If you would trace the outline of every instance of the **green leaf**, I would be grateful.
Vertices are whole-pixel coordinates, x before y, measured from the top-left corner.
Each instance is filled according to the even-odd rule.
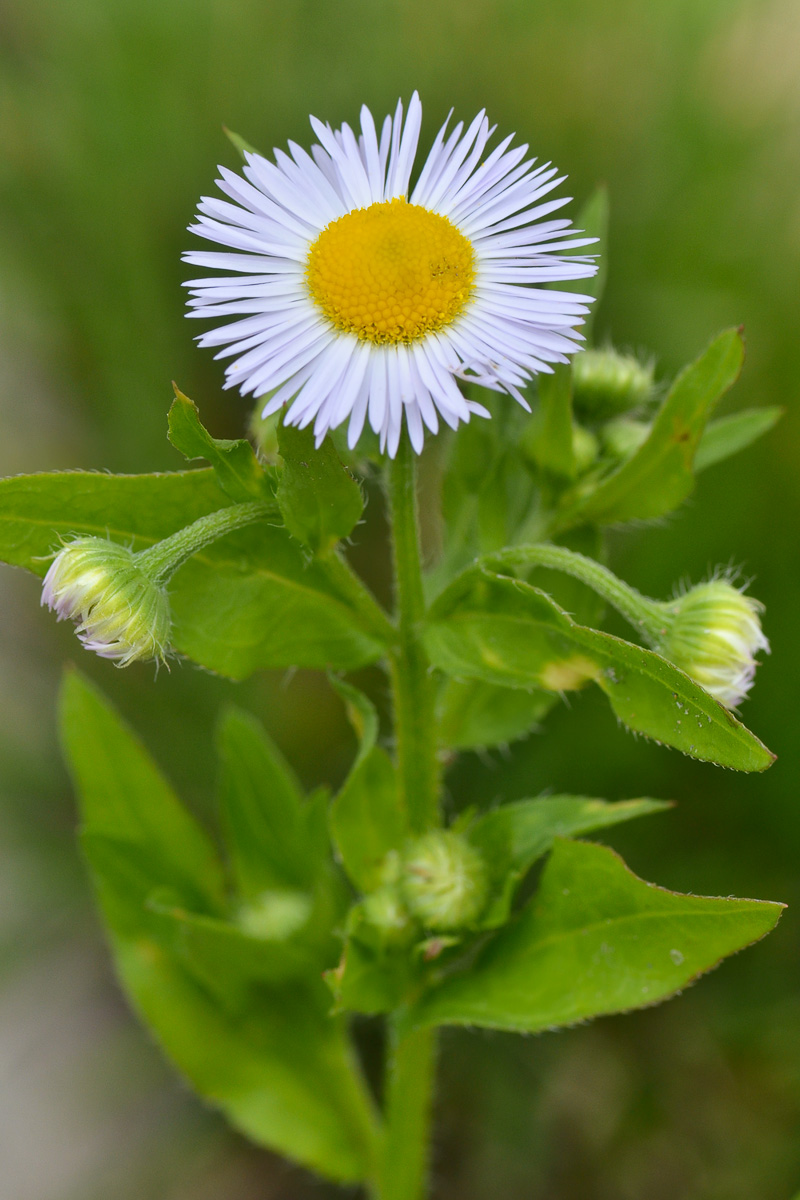
[[[490,683],[477,679],[461,680],[450,678],[443,681],[437,701],[437,711],[440,746],[456,750],[482,749],[498,745],[504,745],[521,738],[533,730],[557,702],[557,696],[552,693],[534,689],[526,691]]]
[[[409,834],[408,819],[399,795],[395,768],[386,752],[376,744],[377,730],[377,713],[364,695],[349,685],[332,680],[363,732],[358,754],[350,773],[330,808],[330,827],[332,836],[348,876],[361,891],[368,892],[380,886],[382,865],[388,852],[401,847]]]
[[[16,476],[0,480],[0,561],[25,568],[42,577],[47,571],[53,551],[58,549],[60,542],[78,534],[108,537],[140,551],[205,515],[229,504],[228,498],[220,488],[211,469],[198,471],[134,475],[110,475],[98,472],[69,471]]]
[[[773,428],[783,415],[785,410],[780,407],[765,407],[756,409],[748,409],[719,419],[710,423],[706,428],[697,449],[694,462],[694,472],[699,472],[733,455],[746,447]]]
[[[164,783],[145,752],[104,700],[79,677],[69,674],[62,695],[62,732],[85,823],[84,843],[105,918],[120,979],[131,1000],[168,1055],[201,1095],[220,1108],[235,1127],[253,1139],[339,1181],[357,1182],[372,1173],[375,1131],[372,1108],[341,1023],[328,1017],[319,982],[278,984],[270,975],[266,949],[248,945],[211,914],[183,912],[187,904],[215,902],[219,874],[206,841]]]
[[[237,891],[245,901],[255,900],[267,889],[310,886],[318,866],[309,860],[302,792],[293,773],[258,721],[249,714],[237,709],[229,709],[221,721],[218,742],[221,766],[219,792],[223,829]]]
[[[493,937],[470,968],[449,977],[420,1001],[410,1020],[415,1025],[466,1024],[529,1032],[569,1025],[599,1015],[649,1006],[674,994],[726,957],[766,935],[776,924],[783,906],[776,903],[679,895],[638,879],[613,851],[598,845],[558,840],[538,891],[517,919]]]
[[[133,844],[152,859],[153,882],[179,886],[199,907],[215,911],[222,899],[222,873],[210,841],[184,808],[137,738],[99,691],[75,670],[66,671],[60,699],[60,721],[63,746],[80,804],[84,832]]]
[[[575,476],[575,459],[573,449],[572,397],[572,370],[570,364],[556,364],[551,374],[540,374],[537,378],[538,406],[533,419],[525,433],[524,444],[526,451],[541,469],[556,475],[569,479]]]
[[[234,1011],[241,1011],[252,999],[252,989],[259,984],[277,985],[290,981],[300,981],[313,989],[319,985],[321,965],[306,945],[291,938],[284,939],[259,937],[249,934],[231,922],[191,912],[156,895],[147,897],[147,907],[160,918],[160,940],[200,983]]]
[[[260,524],[224,537],[195,556],[180,569],[170,584],[173,648],[204,667],[240,680],[259,668],[296,666],[323,669],[354,669],[382,656],[384,645],[320,564],[306,564],[302,551],[284,530]],[[44,575],[61,538],[82,535],[108,536],[137,550],[151,545],[203,516],[229,504],[211,469],[186,472],[130,476],[77,471],[14,477],[0,481],[0,560]]]
[[[560,795],[519,801],[501,806],[480,817],[467,831],[468,839],[483,853],[496,893],[480,923],[486,928],[502,924],[507,920],[517,886],[534,862],[550,850],[556,838],[584,834],[641,816],[669,808],[667,803],[645,798],[610,803],[602,800],[576,796]]]
[[[404,950],[381,950],[365,943],[352,934],[348,937],[339,966],[325,974],[325,978],[334,997],[335,1012],[348,1011],[369,1015],[389,1012],[399,1007],[412,976],[408,953]]]
[[[214,439],[200,422],[197,406],[174,385],[175,398],[168,414],[169,441],[189,460],[204,459],[209,462],[223,491],[233,500],[239,502],[271,499],[273,494],[270,482],[247,439]]]
[[[348,720],[355,732],[359,742],[358,752],[352,768],[358,767],[376,744],[379,730],[379,721],[377,712],[373,704],[363,692],[336,676],[329,676],[329,681],[344,703]]]
[[[660,517],[676,508],[689,494],[694,486],[693,465],[695,454],[709,416],[719,399],[738,377],[744,357],[744,344],[740,329],[729,329],[718,336],[695,362],[683,370],[671,387],[642,446],[616,470],[599,483],[580,484],[564,498],[560,527],[565,528],[579,519],[602,524]]]
[[[745,771],[764,770],[775,758],[736,718],[679,669],[655,653],[612,636],[577,624],[545,593],[520,580],[494,576],[476,567],[460,576],[433,605],[424,639],[432,663],[455,678],[475,678],[508,687],[543,688],[556,692],[574,689],[593,680],[607,695],[615,713],[627,727],[680,750],[692,757]]]
[[[285,463],[278,488],[277,498],[287,528],[291,534],[317,554],[327,554],[339,540],[348,536],[363,512],[363,499],[359,485],[342,464],[331,439],[327,436],[319,448],[315,447],[314,433],[310,428],[302,430],[282,424],[278,430],[279,451]]]
[[[260,153],[240,135],[223,125],[223,131],[225,135],[237,150],[244,160],[247,154],[256,154]]]

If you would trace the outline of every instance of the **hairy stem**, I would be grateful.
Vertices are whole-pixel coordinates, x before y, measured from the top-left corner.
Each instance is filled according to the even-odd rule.
[[[513,547],[489,556],[480,561],[491,569],[538,566],[561,571],[581,581],[605,599],[652,645],[657,644],[663,631],[664,619],[663,605],[645,596],[619,578],[603,565],[575,551],[548,543],[539,543]]]
[[[254,522],[275,515],[276,511],[274,505],[260,502],[251,502],[232,505],[203,516],[191,524],[137,554],[138,565],[158,585],[166,584],[179,567],[195,554],[224,535]]]
[[[388,490],[392,535],[398,641],[389,658],[394,710],[394,728],[401,797],[407,811],[412,830],[420,832],[439,824],[438,790],[439,786],[434,717],[434,682],[431,676],[429,662],[420,638],[425,613],[419,540],[414,453],[407,436],[403,434],[395,461],[390,462],[388,472]]]
[[[436,1048],[435,1029],[425,1029],[402,1034],[393,1022],[390,1032],[391,1039],[387,1072],[386,1130],[379,1196],[381,1200],[423,1200],[427,1193],[429,1162],[429,1145]]]

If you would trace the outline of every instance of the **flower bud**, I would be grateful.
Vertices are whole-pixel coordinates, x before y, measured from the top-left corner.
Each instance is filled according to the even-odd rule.
[[[81,537],[67,544],[58,552],[44,579],[41,602],[57,613],[58,620],[69,619],[77,622],[77,636],[86,649],[113,660],[122,668],[139,659],[164,659],[171,624],[168,598],[165,590],[152,581],[139,565],[135,553],[126,547],[103,538]]]
[[[361,905],[361,911],[364,921],[373,928],[381,945],[386,946],[405,941],[413,931],[408,912],[396,887],[391,884],[385,884],[365,897]]]
[[[660,606],[665,615],[664,629],[658,640],[658,650],[683,670],[726,707],[735,708],[745,697],[752,684],[757,663],[755,657],[759,650],[769,651],[769,643],[762,631],[759,617],[764,605],[721,578],[694,587],[676,599]]]
[[[573,364],[573,402],[576,410],[592,419],[603,420],[628,412],[640,406],[650,398],[653,387],[653,364],[641,364],[635,357],[623,355],[611,348],[600,350],[588,349],[576,355]]]
[[[606,452],[616,459],[624,460],[632,456],[643,444],[649,435],[651,428],[650,423],[624,418],[620,418],[608,422],[603,428],[601,434],[603,446]]]
[[[270,889],[260,893],[252,902],[240,908],[237,919],[239,927],[250,936],[270,941],[287,941],[308,922],[313,906],[311,896],[297,890]]]
[[[478,850],[462,835],[446,830],[437,830],[419,837],[409,846],[404,856],[400,885],[409,912],[427,929],[444,931],[455,930],[471,924],[478,918],[487,901],[488,885],[486,867]]]

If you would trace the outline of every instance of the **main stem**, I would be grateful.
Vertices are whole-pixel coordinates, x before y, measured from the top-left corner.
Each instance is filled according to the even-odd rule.
[[[388,493],[392,535],[396,613],[398,641],[390,656],[390,667],[394,712],[394,728],[401,797],[413,832],[422,832],[439,824],[438,790],[439,786],[435,736],[434,683],[421,637],[425,615],[417,509],[415,456],[408,437],[403,433],[395,460],[390,461],[388,473]]]
[[[392,533],[397,641],[390,658],[396,752],[400,794],[413,832],[421,832],[441,824],[434,702],[434,683],[421,637],[425,617],[416,487],[416,459],[408,437],[404,432],[396,457],[388,466],[388,495]],[[386,1069],[385,1138],[376,1195],[381,1200],[423,1200],[427,1192],[431,1116],[435,1062],[435,1030],[403,1031],[396,1016],[390,1022],[390,1040]]]

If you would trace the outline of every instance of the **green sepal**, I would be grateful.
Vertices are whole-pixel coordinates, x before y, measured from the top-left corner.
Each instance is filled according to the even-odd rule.
[[[123,987],[167,1054],[200,1095],[219,1107],[235,1127],[259,1144],[270,1147],[337,1181],[354,1183],[372,1176],[377,1132],[375,1114],[341,1022],[331,1018],[319,977],[282,983],[269,979],[263,952],[248,946],[216,914],[220,874],[206,840],[171,792],[139,743],[97,692],[77,675],[69,674],[62,695],[62,737],[85,823],[84,843]]]
[[[310,428],[300,429],[282,423],[278,431],[278,445],[284,464],[277,492],[277,499],[286,527],[292,535],[316,554],[327,555],[341,538],[347,538],[362,515],[364,500],[359,485],[342,463],[330,437],[326,437],[320,447],[316,449],[314,434]]]
[[[744,410],[709,423],[705,430],[697,449],[694,462],[694,469],[696,473],[726,459],[744,449],[773,428],[785,413],[785,409],[776,406]]]
[[[475,678],[509,687],[547,689],[554,692],[571,690],[593,680],[605,692],[616,714],[627,727],[699,759],[746,771],[765,770],[775,758],[750,731],[682,671],[654,652],[574,622],[546,593],[520,580],[497,576],[477,567],[461,575],[434,603],[423,639],[432,664],[455,678]]]
[[[377,715],[364,694],[342,681],[332,681],[348,706],[348,711],[362,729],[359,751],[351,771],[331,805],[329,818],[331,834],[346,872],[357,888],[364,892],[371,892],[382,884],[382,866],[388,852],[401,848],[409,833],[408,819],[400,798],[395,767],[386,752],[376,744],[377,730]]]
[[[518,917],[491,939],[472,964],[444,979],[421,999],[409,1015],[410,1025],[458,1024],[531,1032],[573,1024],[596,1016],[649,1006],[675,994],[728,956],[761,938],[775,926],[784,905],[759,901],[682,895],[652,885],[635,876],[612,850],[599,845],[558,839],[537,891]]]
[[[236,502],[274,500],[274,486],[256,457],[250,442],[245,439],[217,439],[212,437],[201,423],[197,406],[173,384],[175,397],[168,415],[169,441],[188,460],[205,459],[211,466],[221,489]]]
[[[530,867],[551,849],[556,838],[580,835],[669,808],[668,803],[647,798],[641,798],[613,803],[587,797],[561,795],[522,800],[501,806],[480,817],[466,832],[469,839],[481,853],[489,871],[493,895],[479,922],[484,929],[503,925],[508,919],[516,890]]]
[[[690,493],[694,485],[693,465],[695,455],[709,416],[719,400],[738,377],[744,357],[744,343],[740,329],[729,329],[718,336],[697,360],[682,371],[674,382],[654,420],[649,434],[639,449],[619,467],[599,482],[591,479],[581,483],[563,497],[557,528],[564,529],[580,521],[604,524],[660,517],[676,508]]]

